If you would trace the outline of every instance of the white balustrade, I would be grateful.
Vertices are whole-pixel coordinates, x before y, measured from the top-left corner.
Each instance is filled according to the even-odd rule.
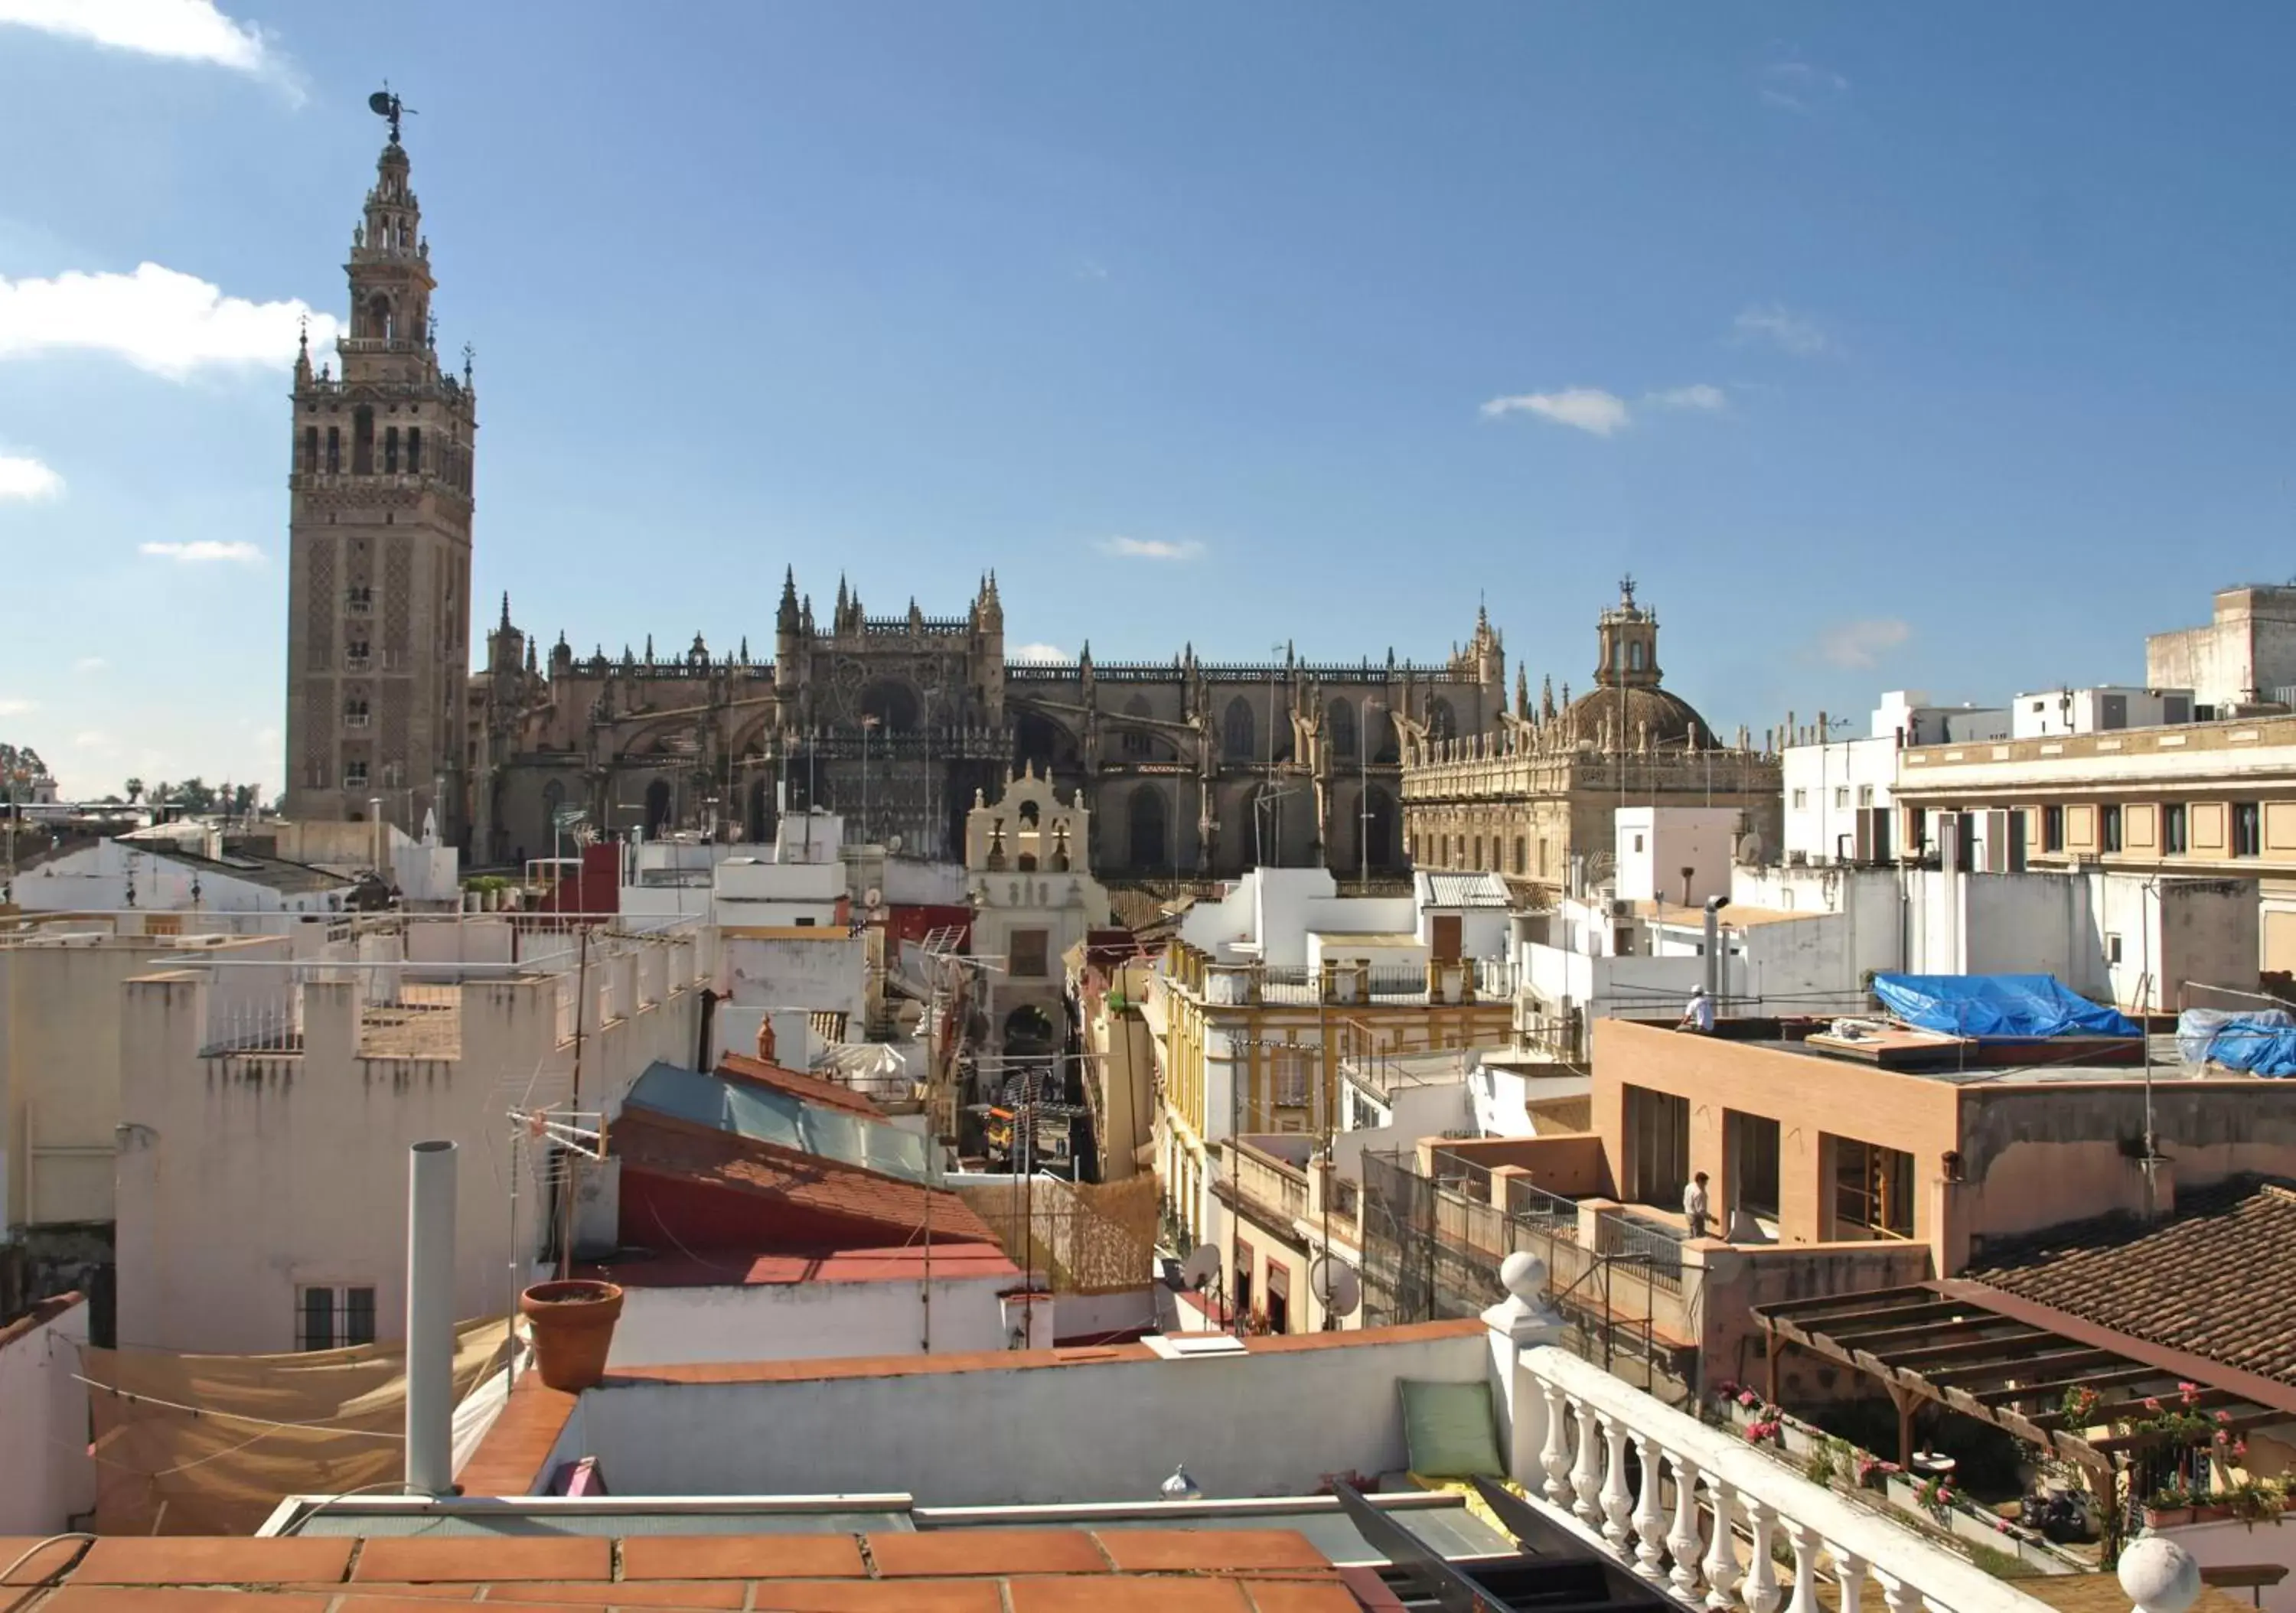
[[[1514,1351],[1513,1410],[1535,1426],[1518,1430],[1516,1449],[1537,1452],[1537,1471],[1524,1475],[1536,1502],[1647,1581],[1668,1587],[1677,1601],[1719,1613],[1820,1613],[1819,1576],[1835,1581],[1840,1613],[2040,1613],[2045,1605],[1942,1548],[1751,1450],[1734,1430],[1706,1426],[1558,1347],[1540,1345]],[[2168,1567],[2160,1568],[2136,1601],[2138,1613],[2186,1613],[2175,1594],[2185,1587]],[[1781,1538],[1791,1550],[1791,1582],[1780,1583]],[[1629,1473],[1629,1449],[1640,1474]],[[1866,1598],[1869,1580],[1879,1597]]]

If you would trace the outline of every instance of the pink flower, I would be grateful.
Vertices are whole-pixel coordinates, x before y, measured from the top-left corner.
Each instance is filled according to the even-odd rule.
[[[2220,1424],[2229,1425],[2233,1421],[2232,1414],[2227,1411],[2219,1410],[2215,1414],[2215,1420]]]
[[[2231,1449],[2231,1453],[2235,1458],[2244,1458],[2248,1452],[2248,1447],[2244,1439],[2234,1441]]]
[[[2143,1404],[2145,1410],[2157,1412],[2163,1409],[2161,1400],[2157,1397],[2147,1397]]]
[[[1759,1404],[1759,1398],[1751,1388],[1740,1392],[1738,1396],[1738,1403],[1742,1407],[1751,1409]]]

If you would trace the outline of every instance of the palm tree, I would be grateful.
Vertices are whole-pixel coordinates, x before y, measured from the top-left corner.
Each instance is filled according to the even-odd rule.
[[[136,777],[130,777],[124,782],[128,802],[132,805],[138,801],[145,788],[144,781]]]

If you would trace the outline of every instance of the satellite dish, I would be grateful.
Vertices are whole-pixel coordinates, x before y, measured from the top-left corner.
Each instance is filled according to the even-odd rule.
[[[388,91],[378,91],[370,95],[368,102],[371,111],[380,116],[387,117],[391,116],[393,98]]]
[[[1217,1246],[1207,1244],[1196,1248],[1181,1265],[1180,1273],[1183,1287],[1191,1291],[1200,1291],[1219,1275],[1222,1265],[1221,1253]]]
[[[872,886],[865,891],[863,901],[865,907],[873,911],[881,906],[882,900],[882,894],[881,888]]]
[[[889,836],[887,843],[887,851],[891,854],[897,854],[901,850],[903,844],[903,838],[898,832]]]
[[[1362,1300],[1361,1281],[1354,1267],[1326,1254],[1311,1262],[1308,1284],[1327,1316],[1340,1319],[1353,1314]]]

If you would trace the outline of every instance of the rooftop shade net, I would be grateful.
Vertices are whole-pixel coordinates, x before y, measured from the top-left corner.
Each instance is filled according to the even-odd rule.
[[[626,1100],[629,1104],[789,1150],[828,1159],[915,1183],[937,1183],[940,1178],[928,1159],[924,1139],[915,1134],[775,1092],[657,1061],[638,1078]]]
[[[2096,1004],[2073,992],[2051,975],[1929,975],[1876,974],[1873,989],[1890,1011],[1912,1026],[1941,1034],[1987,1040],[2033,1040],[2075,1034],[2104,1036],[2136,1036],[2140,1028],[2115,1009]]]

